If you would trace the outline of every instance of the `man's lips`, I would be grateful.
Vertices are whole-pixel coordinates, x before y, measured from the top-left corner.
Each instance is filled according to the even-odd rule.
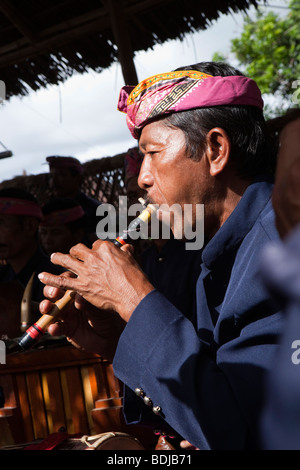
[[[151,204],[157,207],[156,216],[158,220],[163,220],[163,218],[165,218],[167,222],[170,218],[172,219],[174,215],[172,208],[169,207],[167,203],[161,202],[163,203],[160,203],[155,200],[151,198],[152,197],[147,195],[146,194],[145,199],[146,204]]]

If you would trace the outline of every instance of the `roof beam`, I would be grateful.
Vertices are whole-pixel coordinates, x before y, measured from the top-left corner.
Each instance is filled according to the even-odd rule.
[[[0,9],[3,13],[13,24],[18,30],[26,39],[32,43],[36,42],[38,38],[37,37],[24,22],[22,18],[16,9],[5,0],[0,0]]]
[[[100,20],[98,19],[90,22],[64,31],[56,34],[54,32],[49,36],[46,30],[40,34],[40,41],[34,45],[29,43],[25,39],[21,39],[7,46],[0,47],[0,66],[7,66],[17,64],[22,61],[36,57],[40,55],[54,53],[55,50],[59,51],[59,48],[79,37],[86,35],[88,33],[101,32],[101,27],[105,26],[107,19]],[[42,38],[45,34],[46,38]]]
[[[34,38],[23,22],[23,28],[27,34],[22,38],[0,47],[0,64],[4,64],[7,59],[9,66],[19,56],[21,61],[25,55],[25,59],[27,51],[32,58],[34,56],[30,52],[31,48],[28,44],[28,41],[32,43],[36,41],[36,52],[41,53],[48,52],[44,48],[52,45],[57,46],[57,38],[65,39],[64,43],[74,38],[74,36],[79,36],[86,33],[88,29],[85,25],[91,28],[92,33],[97,31],[97,23],[99,33],[106,26],[109,20],[108,8],[99,8],[74,18],[70,18],[68,21],[56,24],[38,33],[38,42],[35,35]],[[155,8],[164,0],[141,0],[125,9],[126,16],[132,16],[145,10]],[[0,9],[8,17],[10,7],[5,0],[0,0]],[[1,57],[7,54],[5,59]],[[30,34],[32,40],[28,39]],[[11,17],[12,19],[12,12],[10,12]],[[14,17],[16,22],[16,14]],[[173,0],[167,0],[170,2]]]
[[[14,25],[17,21],[19,25],[19,30],[23,29],[24,37],[0,47],[0,68],[17,64],[28,59],[33,59],[41,55],[46,54],[55,53],[54,51],[80,37],[102,31],[108,27],[110,17],[108,8],[99,8],[82,15],[54,25],[39,32],[38,39],[33,35],[22,21],[13,14],[12,8],[8,5],[7,0],[0,0],[0,8],[5,14],[10,15],[10,19],[14,18]],[[148,9],[150,10],[158,7],[163,1],[163,0],[142,0],[123,9],[123,14],[129,17]],[[127,73],[127,68],[124,64],[121,69],[126,71],[125,83],[136,84],[138,80],[131,64],[132,71]],[[120,62],[126,63],[126,51],[121,54],[119,50],[120,56]],[[122,40],[116,39],[117,31],[114,37],[118,42],[118,46],[122,49]],[[122,19],[115,17],[115,22],[122,21]],[[165,4],[166,1],[171,2],[172,0],[164,0]]]

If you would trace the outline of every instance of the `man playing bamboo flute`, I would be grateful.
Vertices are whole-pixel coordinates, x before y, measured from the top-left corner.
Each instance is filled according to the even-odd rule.
[[[147,413],[155,414],[180,435],[198,449],[259,449],[259,417],[263,402],[264,376],[273,364],[283,317],[258,276],[260,251],[268,241],[278,239],[271,199],[275,159],[263,116],[263,101],[256,83],[228,65],[213,63],[201,63],[150,77],[135,87],[124,87],[120,94],[119,109],[125,113],[130,132],[137,140],[144,157],[138,180],[151,202],[165,208],[181,207],[181,218],[174,212],[171,222],[172,233],[195,232],[204,222],[204,243],[200,275],[197,284],[197,301],[192,315],[188,319],[153,287],[135,261],[128,246],[120,250],[111,243],[97,240],[91,250],[82,245],[73,246],[69,255],[52,254],[52,262],[70,270],[74,276],[59,276],[43,273],[40,279],[46,284],[45,295],[53,301],[62,294],[62,289],[74,289],[78,294],[76,301],[56,324],[49,329],[52,334],[66,334],[73,343],[112,359],[115,374],[125,385],[124,413],[128,423],[139,423]],[[48,299],[40,304],[41,313],[48,312],[52,304]],[[203,213],[196,208],[204,204],[204,220],[199,220]],[[119,320],[120,328],[112,327],[110,322]],[[158,212],[163,219],[167,209]]]

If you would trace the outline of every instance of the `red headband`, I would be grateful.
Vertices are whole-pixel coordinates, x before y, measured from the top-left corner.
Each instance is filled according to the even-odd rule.
[[[44,215],[44,218],[40,225],[43,226],[50,226],[63,225],[74,221],[79,219],[84,216],[84,212],[81,206],[75,206],[77,207],[67,208],[68,209],[54,211],[46,215]]]
[[[10,215],[20,215],[37,217],[38,219],[42,220],[43,218],[42,210],[38,204],[32,201],[15,198],[0,197],[0,213]]]

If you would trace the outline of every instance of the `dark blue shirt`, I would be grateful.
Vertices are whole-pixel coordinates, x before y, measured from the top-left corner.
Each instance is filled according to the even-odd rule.
[[[176,306],[184,315],[190,318],[192,316],[196,295],[196,284],[201,268],[201,255],[202,249],[194,250],[186,250],[184,241],[169,238],[159,251],[155,244],[144,251],[141,256],[143,270],[154,287]]]
[[[160,406],[162,418],[183,437],[200,449],[246,449],[258,447],[259,418],[262,405],[265,373],[272,367],[283,317],[273,302],[259,275],[259,260],[262,248],[271,240],[278,239],[271,201],[272,185],[265,180],[250,184],[236,208],[220,229],[203,250],[201,270],[197,285],[197,310],[191,322],[160,293],[156,289],[143,299],[133,313],[120,339],[113,365],[116,376],[132,390],[140,387],[151,400],[151,406]],[[142,418],[140,409],[130,393],[124,403],[124,410],[127,422],[137,422]]]

